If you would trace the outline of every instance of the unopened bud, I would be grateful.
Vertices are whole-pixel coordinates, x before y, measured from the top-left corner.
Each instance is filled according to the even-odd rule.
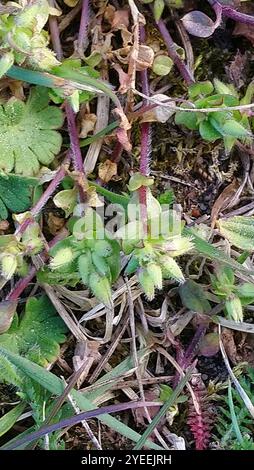
[[[235,321],[236,322],[242,322],[243,320],[243,311],[241,302],[239,298],[233,294],[226,300],[225,305],[225,307],[229,318]]]

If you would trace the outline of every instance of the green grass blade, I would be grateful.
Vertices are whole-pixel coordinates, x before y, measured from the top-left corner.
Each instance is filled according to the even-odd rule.
[[[231,382],[229,379],[228,392],[228,398],[230,411],[232,422],[233,427],[238,441],[241,445],[243,442],[243,438],[240,429],[237,419],[235,411],[235,409],[233,401],[232,390]]]
[[[26,404],[24,403],[20,403],[0,418],[0,436],[2,436],[12,428],[12,427],[16,422],[16,421],[23,412],[25,408]]]
[[[171,406],[173,406],[189,379],[192,373],[192,369],[186,372],[186,373],[179,383],[176,388],[157,414],[149,425],[146,430],[143,434],[140,439],[137,443],[134,448],[134,450],[139,450],[145,445],[147,440],[168,410]]]
[[[61,379],[56,376],[42,367],[32,362],[27,359],[9,351],[0,346],[0,353],[8,358],[15,366],[19,368],[27,375],[53,394],[58,396],[62,394],[64,389],[64,385]],[[101,422],[120,434],[135,442],[139,442],[140,435],[129,427],[110,415],[106,415],[98,418]],[[82,410],[89,411],[95,408],[93,402],[88,400],[84,395],[74,389],[71,394],[78,407]],[[163,448],[150,441],[146,442],[146,446],[155,450],[160,450]]]

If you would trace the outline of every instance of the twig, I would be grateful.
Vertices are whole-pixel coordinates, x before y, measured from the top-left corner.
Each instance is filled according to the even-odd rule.
[[[220,9],[223,16],[230,18],[236,21],[236,22],[240,22],[244,24],[247,24],[254,25],[254,16],[249,15],[235,10],[235,9],[230,6],[224,5],[219,2],[220,1],[214,0],[208,0],[209,3],[212,7],[216,13],[217,14]]]

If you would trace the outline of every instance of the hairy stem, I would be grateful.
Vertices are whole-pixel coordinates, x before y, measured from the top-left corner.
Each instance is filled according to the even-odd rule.
[[[218,12],[220,12],[221,11],[223,16],[230,18],[236,21],[236,22],[240,22],[246,24],[254,25],[254,16],[249,15],[244,13],[242,13],[229,6],[221,4],[219,1],[215,0],[208,0],[209,4],[211,5],[215,12],[218,17]]]
[[[25,290],[36,274],[37,270],[35,266],[32,266],[27,276],[26,276],[18,281],[12,290],[7,296],[5,300],[18,300],[21,295],[23,292]],[[49,247],[50,247],[54,246],[57,242],[63,239],[68,235],[68,231],[64,228],[49,242]],[[40,259],[42,259],[42,261],[46,261],[48,257],[48,253],[45,249],[40,255]]]
[[[173,61],[188,86],[194,83],[195,81],[192,73],[176,51],[175,44],[163,20],[160,20],[156,22],[157,27],[161,34],[165,43],[170,57]]]
[[[78,34],[77,49],[81,56],[83,56],[84,50],[86,46],[87,40],[88,26],[89,20],[89,5],[90,1],[88,0],[83,0],[82,3],[82,10],[80,24],[79,32]]]
[[[33,217],[25,219],[21,224],[20,224],[15,233],[16,236],[19,235],[23,234],[26,229],[35,217],[39,214],[50,198],[54,193],[56,189],[65,176],[66,174],[66,170],[65,166],[61,166],[56,173],[54,177],[43,194],[35,205],[30,211],[32,216]],[[67,160],[68,162],[68,158],[67,156]]]

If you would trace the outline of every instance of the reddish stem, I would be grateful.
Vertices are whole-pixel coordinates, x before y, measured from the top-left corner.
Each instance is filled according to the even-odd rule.
[[[33,266],[30,270],[28,275],[18,281],[11,292],[8,294],[5,300],[18,300],[20,296],[32,280],[36,274],[37,269]],[[66,229],[62,229],[49,243],[49,247],[50,247],[54,246],[57,242],[64,238],[68,235],[68,231]],[[45,249],[40,255],[40,258],[44,261],[46,261],[48,257],[48,253]]]
[[[85,44],[86,46],[88,28],[89,18],[89,0],[83,0],[82,5],[82,10],[78,38],[77,47],[78,51],[83,53],[83,55]]]
[[[173,61],[188,86],[189,86],[195,82],[194,78],[191,71],[189,70],[187,66],[176,51],[174,42],[163,20],[160,20],[156,22],[157,27],[159,30],[162,36],[167,48],[169,56]]]
[[[222,11],[222,15],[223,15],[236,21],[236,22],[240,22],[244,24],[249,24],[254,25],[254,16],[253,16],[237,11],[233,8],[229,6],[221,4],[219,1],[215,0],[208,0],[208,1],[214,10],[216,14],[217,15],[220,10]]]
[[[140,173],[145,176],[149,176],[150,171],[149,164],[149,158],[151,150],[151,123],[141,123],[141,140],[140,163]],[[141,218],[143,222],[145,233],[147,232],[147,188],[143,185],[139,190],[139,199],[141,215]],[[147,70],[142,70],[140,74],[142,89],[142,93],[149,97],[150,91]],[[140,39],[143,44],[146,40],[146,35],[144,26],[140,26]],[[145,106],[148,104],[146,100],[143,101]]]

